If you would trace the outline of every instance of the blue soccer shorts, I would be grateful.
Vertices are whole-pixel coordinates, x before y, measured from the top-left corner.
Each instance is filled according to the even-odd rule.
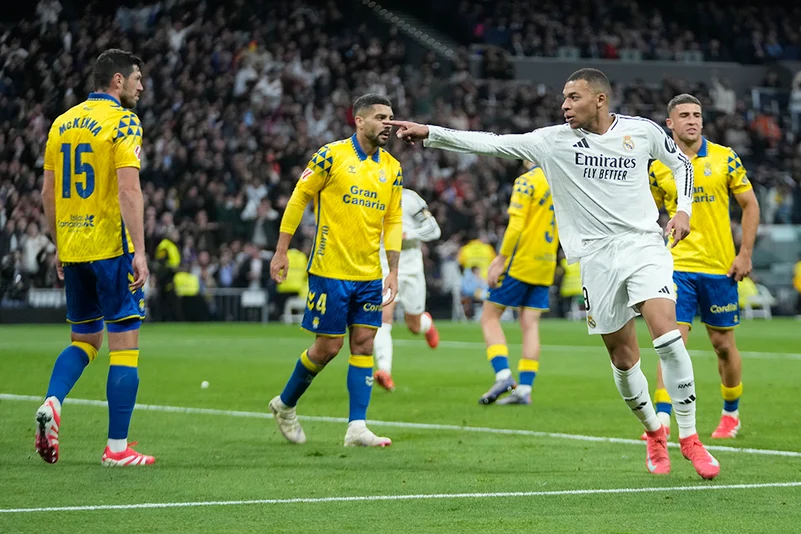
[[[702,323],[714,328],[725,329],[733,328],[739,325],[739,303],[737,281],[724,275],[717,275],[689,272],[675,271],[673,277],[676,288],[677,298],[676,308],[677,322],[691,326],[696,312],[700,307],[700,315]]]
[[[309,288],[305,312],[301,327],[318,335],[337,336],[344,336],[350,326],[360,326],[378,329],[381,325],[382,319],[383,280],[359,281],[349,281],[323,277],[309,274]]]
[[[549,286],[529,284],[521,281],[507,274],[500,279],[497,287],[490,289],[486,300],[499,306],[516,308],[521,307],[544,311],[548,310],[549,306]]]
[[[142,289],[131,290],[130,286],[134,279],[132,264],[133,254],[124,254],[114,258],[82,263],[69,263],[64,265],[64,270],[67,310],[67,321],[73,325],[73,331],[80,333],[93,333],[103,330],[104,322],[109,323],[109,331],[121,331],[136,328],[145,316],[145,303]]]

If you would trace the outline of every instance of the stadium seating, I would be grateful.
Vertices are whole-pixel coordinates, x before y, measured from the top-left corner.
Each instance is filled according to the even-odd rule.
[[[145,59],[146,89],[136,110],[144,126],[143,182],[146,199],[146,246],[152,259],[159,244],[172,235],[182,263],[200,280],[201,290],[250,286],[249,273],[256,261],[266,262],[275,243],[278,222],[294,183],[310,155],[323,143],[348,136],[352,130],[350,106],[355,96],[368,92],[384,93],[392,99],[396,116],[456,127],[517,133],[560,120],[558,89],[510,80],[474,79],[467,69],[467,48],[452,63],[412,46],[395,29],[370,19],[370,12],[340,3],[278,1],[248,4],[244,12],[225,7],[169,11],[161,4],[148,3],[91,13],[79,8],[62,12],[57,25],[36,17],[5,25],[0,50],[0,214],[0,296],[24,298],[24,288],[58,286],[38,192],[44,144],[51,120],[88,93],[92,59],[111,42],[139,53]],[[721,99],[732,96],[724,85],[691,86],[675,79],[658,86],[615,84],[613,106],[622,113],[646,115],[663,124],[665,102],[676,93],[689,90],[701,98],[708,112],[706,132],[711,139],[736,146],[758,191],[767,223],[801,223],[801,146],[785,101],[768,112],[755,106],[750,94],[734,94],[734,112],[722,111]],[[443,227],[442,241],[463,244],[471,230],[485,231],[491,244],[499,243],[505,223],[505,206],[513,179],[520,170],[517,163],[430,151],[395,143],[388,148],[403,162],[406,184],[420,192]],[[683,34],[676,39],[687,50],[708,50],[717,38],[722,50],[736,49],[737,38],[720,39],[718,22],[705,33]],[[575,35],[585,33],[585,15],[568,16],[538,9],[533,26],[522,28],[538,35],[543,23],[557,23]],[[725,8],[715,20],[731,20],[755,33],[761,26],[765,44],[773,41],[772,26],[746,9]],[[424,249],[433,294],[451,295],[442,280],[447,251],[437,244]],[[784,50],[794,50],[799,38],[788,25],[798,13],[789,8],[776,34]],[[614,13],[627,12],[622,21],[656,21],[655,12],[631,10],[628,1],[608,3]],[[670,38],[681,20],[664,11],[659,32],[641,31],[638,38]],[[521,11],[520,2],[498,2],[493,22]],[[312,218],[305,219],[296,246],[308,248]],[[550,44],[523,51],[550,56]],[[598,43],[579,45],[583,56]],[[553,7],[586,6],[578,0]],[[487,2],[465,2],[468,15],[473,7]],[[645,58],[654,56],[653,47],[640,51]],[[265,276],[258,283],[267,289],[270,284]],[[711,10],[706,4],[692,4],[700,10]],[[484,25],[485,37],[495,31]],[[621,23],[608,28],[614,35]]]

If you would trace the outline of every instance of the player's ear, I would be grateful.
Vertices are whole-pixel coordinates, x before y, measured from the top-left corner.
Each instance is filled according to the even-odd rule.
[[[599,92],[596,96],[596,100],[597,108],[600,109],[605,105],[603,104],[607,101],[607,97],[605,93],[601,92]]]

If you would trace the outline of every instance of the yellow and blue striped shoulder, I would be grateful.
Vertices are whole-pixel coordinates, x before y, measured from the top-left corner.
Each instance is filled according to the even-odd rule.
[[[142,137],[142,128],[140,119],[134,112],[120,108],[123,112],[119,118],[113,138],[115,142],[120,139],[123,139],[131,136],[136,137]]]
[[[336,147],[341,141],[336,142],[325,145],[316,151],[309,163],[308,167],[313,171],[325,174],[329,173],[333,164]]]
[[[726,160],[729,174],[734,174],[739,172],[743,172],[743,165],[738,154],[730,147],[711,142],[706,140],[707,155],[721,161]]]
[[[526,195],[527,196],[533,196],[535,190],[545,182],[545,175],[539,167],[535,167],[527,172],[517,177],[514,183],[514,192]]]

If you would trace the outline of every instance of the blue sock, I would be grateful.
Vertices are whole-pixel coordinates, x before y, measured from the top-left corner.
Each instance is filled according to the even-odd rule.
[[[73,342],[60,353],[53,368],[46,396],[47,397],[55,396],[61,404],[77,382],[86,366],[95,358],[98,352],[92,345],[82,342]]]
[[[533,383],[539,369],[539,360],[520,359],[518,364],[519,378],[519,385],[529,386],[533,386]]]
[[[372,355],[351,355],[349,359],[349,367],[347,377],[347,384],[349,395],[349,422],[356,420],[366,420],[366,414],[371,395],[373,380],[372,376],[374,363]]]
[[[295,407],[298,401],[308,388],[314,378],[325,366],[315,363],[309,358],[307,349],[301,355],[297,362],[294,370],[280,396],[281,401],[288,407]]]
[[[109,439],[127,439],[132,414],[136,401],[139,383],[138,370],[138,349],[118,351],[110,351],[110,364],[107,383],[107,395],[109,411],[109,430],[108,435]]]
[[[509,369],[508,358],[508,348],[506,344],[496,344],[488,346],[486,350],[487,358],[490,362],[496,374],[502,371]]]

